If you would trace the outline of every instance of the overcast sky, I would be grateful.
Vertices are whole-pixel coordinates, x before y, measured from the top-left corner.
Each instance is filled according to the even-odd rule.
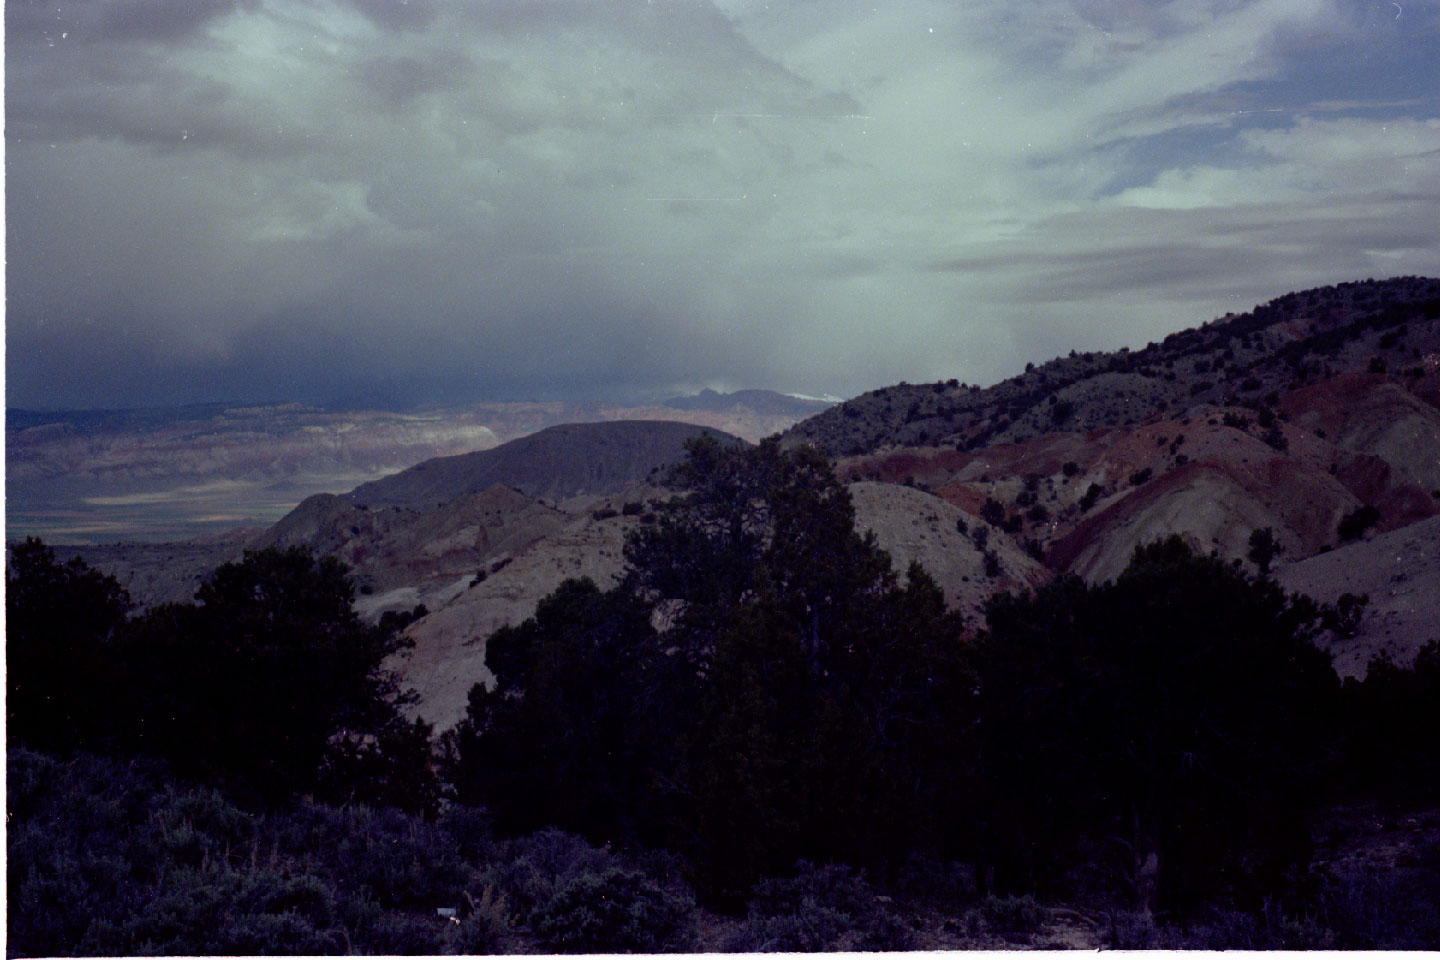
[[[7,385],[10,406],[123,406],[195,400],[330,399],[379,387],[407,400],[621,398],[693,389],[759,387],[844,397],[889,383],[954,378],[987,384],[1061,352],[1135,345],[1296,289],[1370,276],[1440,273],[1440,8],[1434,0],[867,0],[715,0],[456,0],[7,0],[6,15]]]

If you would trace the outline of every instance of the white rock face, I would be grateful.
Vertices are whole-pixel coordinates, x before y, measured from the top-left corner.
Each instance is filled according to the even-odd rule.
[[[568,578],[589,577],[603,589],[613,586],[622,571],[624,535],[638,520],[623,515],[599,521],[588,515],[573,520],[556,533],[521,550],[510,562],[475,586],[464,589],[453,600],[412,624],[404,633],[416,646],[393,657],[386,665],[395,669],[403,687],[414,689],[421,698],[411,712],[433,723],[439,732],[452,727],[464,717],[470,689],[477,683],[492,684],[494,679],[485,662],[485,644],[491,634],[502,626],[518,624],[534,614],[538,602]]]

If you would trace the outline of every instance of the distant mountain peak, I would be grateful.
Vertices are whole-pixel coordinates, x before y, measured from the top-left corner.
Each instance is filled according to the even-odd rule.
[[[717,430],[669,420],[621,420],[556,425],[483,451],[428,460],[400,472],[360,486],[343,498],[350,503],[377,506],[430,507],[501,483],[532,497],[558,500],[584,494],[609,494],[646,481],[656,469],[681,460],[687,440],[708,434],[736,444],[743,441]]]
[[[742,409],[761,414],[806,417],[828,409],[836,401],[766,390],[750,389],[724,393],[707,388],[697,394],[673,397],[663,402],[663,406],[673,409],[692,411],[725,412]]]

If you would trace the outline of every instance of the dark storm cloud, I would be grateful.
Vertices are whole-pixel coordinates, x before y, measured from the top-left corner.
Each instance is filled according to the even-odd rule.
[[[413,400],[466,396],[609,396],[717,385],[849,394],[902,379],[996,380],[1041,353],[1141,342],[1302,285],[1435,269],[1440,107],[1420,68],[1440,56],[1435,16],[1385,24],[1351,0],[1067,0],[875,3],[678,2],[281,0],[169,2],[7,4],[8,387],[12,404],[61,405],[336,396],[383,381]]]
[[[260,0],[186,0],[182,2],[156,2],[148,0],[9,0],[5,5],[6,43],[47,43],[63,39],[79,44],[102,44],[139,41],[174,42],[194,37],[206,24],[241,7],[256,7]]]

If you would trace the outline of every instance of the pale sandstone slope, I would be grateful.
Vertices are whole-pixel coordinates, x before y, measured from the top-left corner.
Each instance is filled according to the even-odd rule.
[[[1353,637],[1326,641],[1337,672],[1344,676],[1363,676],[1371,657],[1387,652],[1396,663],[1408,667],[1420,647],[1432,640],[1440,640],[1440,517],[1433,517],[1387,533],[1282,567],[1276,577],[1287,590],[1304,594],[1322,602],[1334,602],[1344,593],[1370,596]]]
[[[500,569],[488,575],[482,582],[464,589],[452,601],[410,625],[404,634],[415,646],[391,658],[387,665],[395,669],[403,688],[415,689],[421,700],[411,711],[436,725],[437,731],[452,727],[464,717],[470,689],[477,683],[493,683],[493,676],[485,664],[485,644],[491,634],[502,626],[518,624],[534,614],[538,602],[568,578],[589,577],[603,589],[614,585],[623,569],[623,548],[626,532],[638,522],[634,517],[617,516],[601,520],[589,514],[573,520],[549,536],[528,546]]]
[[[970,530],[987,526],[984,521],[929,493],[905,486],[866,481],[849,484],[856,512],[856,530],[874,532],[878,545],[891,555],[893,568],[903,577],[911,562],[917,560],[944,590],[947,607],[961,611],[972,628],[982,623],[984,601],[999,590],[1021,591],[1040,586],[1049,579],[1048,571],[1022,551],[1007,535],[990,527],[986,544],[999,562],[1000,572],[993,578],[986,575],[984,554],[969,535],[960,532],[956,523],[963,521]]]

